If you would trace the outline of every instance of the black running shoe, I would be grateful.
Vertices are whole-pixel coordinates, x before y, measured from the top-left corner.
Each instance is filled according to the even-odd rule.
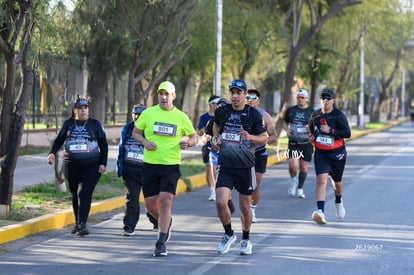
[[[83,223],[79,225],[79,228],[77,234],[78,236],[82,236],[89,235],[89,231],[85,223]]]
[[[235,210],[235,207],[233,202],[232,199],[229,199],[228,202],[228,206],[230,210],[231,214],[234,214]]]
[[[155,250],[153,254],[154,258],[155,257],[167,256],[168,254],[165,244],[165,243],[157,241],[156,245],[155,246]]]
[[[71,234],[76,234],[79,230],[78,224],[77,226],[76,224],[71,232]]]
[[[135,231],[132,229],[127,228],[122,232],[122,236],[133,236],[135,235]]]

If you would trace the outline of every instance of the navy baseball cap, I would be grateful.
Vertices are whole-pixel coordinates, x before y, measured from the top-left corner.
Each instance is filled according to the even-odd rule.
[[[87,106],[88,108],[89,104],[89,103],[87,99],[83,98],[78,98],[76,102],[75,103],[75,108],[81,108],[83,106]]]
[[[232,88],[236,88],[242,91],[246,91],[247,90],[247,86],[245,82],[243,80],[238,79],[231,81],[229,84],[229,90],[234,89]]]

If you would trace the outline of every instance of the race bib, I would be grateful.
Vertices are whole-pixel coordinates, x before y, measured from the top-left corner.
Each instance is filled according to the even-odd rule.
[[[88,151],[88,146],[85,142],[85,144],[76,143],[78,144],[72,144],[69,146],[69,150],[70,152],[75,153],[88,152],[89,150]]]
[[[328,146],[333,146],[334,144],[334,138],[330,136],[326,135],[318,135],[316,139],[316,141],[320,144]]]
[[[307,131],[306,127],[297,127],[296,130],[298,134],[308,133],[307,132]]]
[[[239,134],[223,132],[221,135],[221,140],[226,142],[239,143],[240,143],[241,139],[241,136]]]
[[[176,136],[177,126],[178,125],[164,123],[156,122],[154,124],[154,128],[153,133],[157,135],[168,136],[172,136],[172,137]]]
[[[142,162],[143,160],[144,155],[142,153],[132,152],[128,152],[127,155],[127,159],[134,161]]]

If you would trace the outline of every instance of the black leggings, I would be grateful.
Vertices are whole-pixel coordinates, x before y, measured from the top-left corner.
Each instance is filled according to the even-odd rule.
[[[124,185],[126,190],[125,214],[123,219],[124,225],[124,230],[135,230],[137,224],[139,220],[140,210],[139,197],[142,187],[142,180],[143,166],[136,166],[138,165],[130,166],[124,162],[122,175],[123,174]]]
[[[88,217],[91,206],[93,192],[99,179],[101,174],[98,172],[99,166],[98,161],[82,160],[65,160],[64,162],[63,173],[68,182],[69,187],[72,197],[72,205],[75,218],[77,225],[87,222]]]

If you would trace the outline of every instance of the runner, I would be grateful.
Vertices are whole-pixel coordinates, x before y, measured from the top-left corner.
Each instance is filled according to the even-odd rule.
[[[251,195],[256,185],[254,173],[255,157],[254,152],[257,145],[262,145],[266,144],[267,138],[266,130],[263,124],[263,119],[261,115],[257,110],[246,104],[247,87],[243,80],[235,80],[229,83],[229,90],[231,94],[231,103],[217,109],[215,113],[213,130],[214,134],[212,141],[212,147],[215,151],[219,151],[219,169],[217,174],[216,191],[216,203],[218,216],[223,226],[225,233],[217,247],[217,252],[222,253],[226,253],[229,251],[231,244],[235,242],[237,238],[232,228],[231,221],[231,214],[228,205],[228,201],[231,196],[232,189],[235,188],[239,193],[239,205],[241,213],[242,233],[242,240],[240,244],[240,255],[247,255],[252,253],[252,245],[249,236],[252,218],[250,206],[251,199]]]
[[[335,195],[335,200],[336,214],[337,218],[344,219],[346,212],[343,203],[342,197],[343,185],[342,178],[346,161],[347,155],[344,138],[350,138],[351,132],[346,116],[339,110],[335,106],[335,96],[332,89],[326,88],[322,91],[320,99],[321,101],[321,108],[313,113],[309,122],[309,127],[310,131],[309,142],[313,142],[315,147],[314,162],[315,170],[317,178],[316,181],[316,196],[317,210],[312,213],[312,220],[319,224],[326,224],[326,220],[324,212],[326,193],[326,188],[329,175],[332,182]]]
[[[292,197],[305,198],[303,187],[307,176],[308,168],[308,163],[312,160],[313,145],[308,142],[309,131],[308,122],[311,116],[313,109],[308,104],[308,92],[303,89],[299,89],[296,96],[297,100],[297,105],[289,107],[285,114],[283,127],[287,134],[289,140],[288,147],[288,159],[289,172],[291,179],[291,183],[287,193]]]

